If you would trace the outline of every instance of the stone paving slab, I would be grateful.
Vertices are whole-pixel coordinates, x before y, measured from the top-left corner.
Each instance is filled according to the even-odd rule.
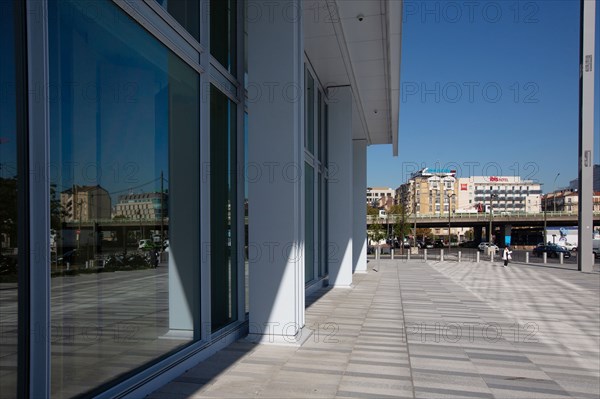
[[[150,395],[148,399],[194,398],[244,398],[248,397],[281,398],[594,398],[600,397],[600,273],[584,274],[573,270],[513,264],[506,268],[495,262],[468,263],[379,260],[370,262],[368,273],[355,275],[352,290],[323,289],[307,298],[306,326],[314,332],[302,346],[258,345],[241,340],[196,366]],[[228,365],[227,351],[235,351],[235,356]]]

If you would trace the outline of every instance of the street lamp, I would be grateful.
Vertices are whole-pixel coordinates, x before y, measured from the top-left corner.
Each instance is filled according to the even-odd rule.
[[[451,198],[455,196],[455,194],[453,193],[451,194],[447,194],[448,202],[448,221],[449,219],[448,226],[448,253],[450,252],[451,236]]]

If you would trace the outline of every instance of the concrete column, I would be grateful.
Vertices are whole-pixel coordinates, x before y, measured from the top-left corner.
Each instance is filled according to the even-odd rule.
[[[593,183],[594,147],[598,145],[594,143],[594,77],[598,75],[598,65],[593,65],[595,61],[595,35],[597,34],[595,25],[596,1],[582,1],[581,21],[582,43],[581,54],[580,105],[579,152],[579,165],[578,178],[579,182],[578,193],[579,197],[578,230],[578,270],[585,272],[592,272],[594,262],[592,242],[593,218]]]
[[[483,229],[481,226],[477,226],[475,227],[474,228],[474,240],[477,244],[478,243],[482,241],[483,233]]]
[[[505,245],[505,225],[500,225],[496,237],[496,244],[500,247],[504,247]]]
[[[305,292],[303,248],[303,227],[302,212],[304,187],[301,173],[304,169],[303,150],[303,86],[303,53],[301,13],[292,21],[283,14],[275,12],[268,18],[257,18],[248,22],[248,66],[252,84],[264,94],[248,102],[249,120],[248,166],[259,172],[255,179],[249,180],[249,299],[250,305],[249,338],[266,342],[291,342],[304,325]],[[299,0],[292,0],[278,3],[284,9],[299,10],[301,5]],[[257,7],[267,10],[271,7],[266,0],[252,2]],[[297,92],[281,89],[295,87]]]
[[[366,227],[366,215],[365,196],[367,183],[366,176],[366,152],[367,142],[364,140],[353,140],[353,222],[354,226],[353,235],[353,272],[366,272],[367,268],[367,261],[366,252],[367,248]]]
[[[349,86],[336,87],[334,92],[330,92],[330,101],[328,114],[329,154],[329,167],[330,171],[328,212],[329,218],[329,238],[330,244],[335,250],[335,254],[329,260],[329,269],[330,283],[336,286],[350,286],[352,282],[353,258],[353,203],[353,154],[352,129],[352,92]],[[364,194],[359,205],[365,208]]]

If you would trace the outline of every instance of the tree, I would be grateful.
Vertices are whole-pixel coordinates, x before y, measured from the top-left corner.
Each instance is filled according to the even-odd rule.
[[[417,228],[417,236],[421,236],[425,241],[425,237],[427,237],[431,235],[431,229],[427,228]]]
[[[367,205],[367,216],[378,216],[379,214],[379,210],[376,208],[369,205]]]
[[[393,224],[393,231],[394,237],[399,237],[401,252],[403,254],[404,243],[404,239],[406,235],[410,234],[411,228],[408,222],[408,217],[406,209],[403,205],[393,205],[390,210],[389,214],[391,215]]]

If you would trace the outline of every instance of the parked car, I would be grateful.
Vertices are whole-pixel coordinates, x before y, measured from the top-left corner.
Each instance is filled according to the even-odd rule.
[[[562,247],[563,247],[569,251],[577,251],[577,246],[573,244],[566,242],[559,242],[558,245]]]
[[[446,246],[443,240],[437,240],[433,243],[433,247],[436,248],[444,248]]]
[[[565,248],[561,246],[554,244],[541,244],[534,248],[532,252],[535,256],[541,257],[543,253],[547,253],[547,257],[559,257],[559,254],[562,253],[564,258],[570,258],[570,252]]]
[[[492,248],[496,254],[497,253],[499,252],[499,247],[492,243],[488,242],[481,242],[478,246],[478,251],[483,251],[481,252],[487,253],[489,252],[489,248]]]
[[[477,248],[478,246],[478,244],[474,241],[466,241],[459,244],[459,247],[468,248]]]
[[[57,264],[65,266],[67,263],[72,264],[76,263],[79,259],[80,258],[80,254],[78,249],[75,249],[64,252],[61,256],[60,255],[57,259]]]

